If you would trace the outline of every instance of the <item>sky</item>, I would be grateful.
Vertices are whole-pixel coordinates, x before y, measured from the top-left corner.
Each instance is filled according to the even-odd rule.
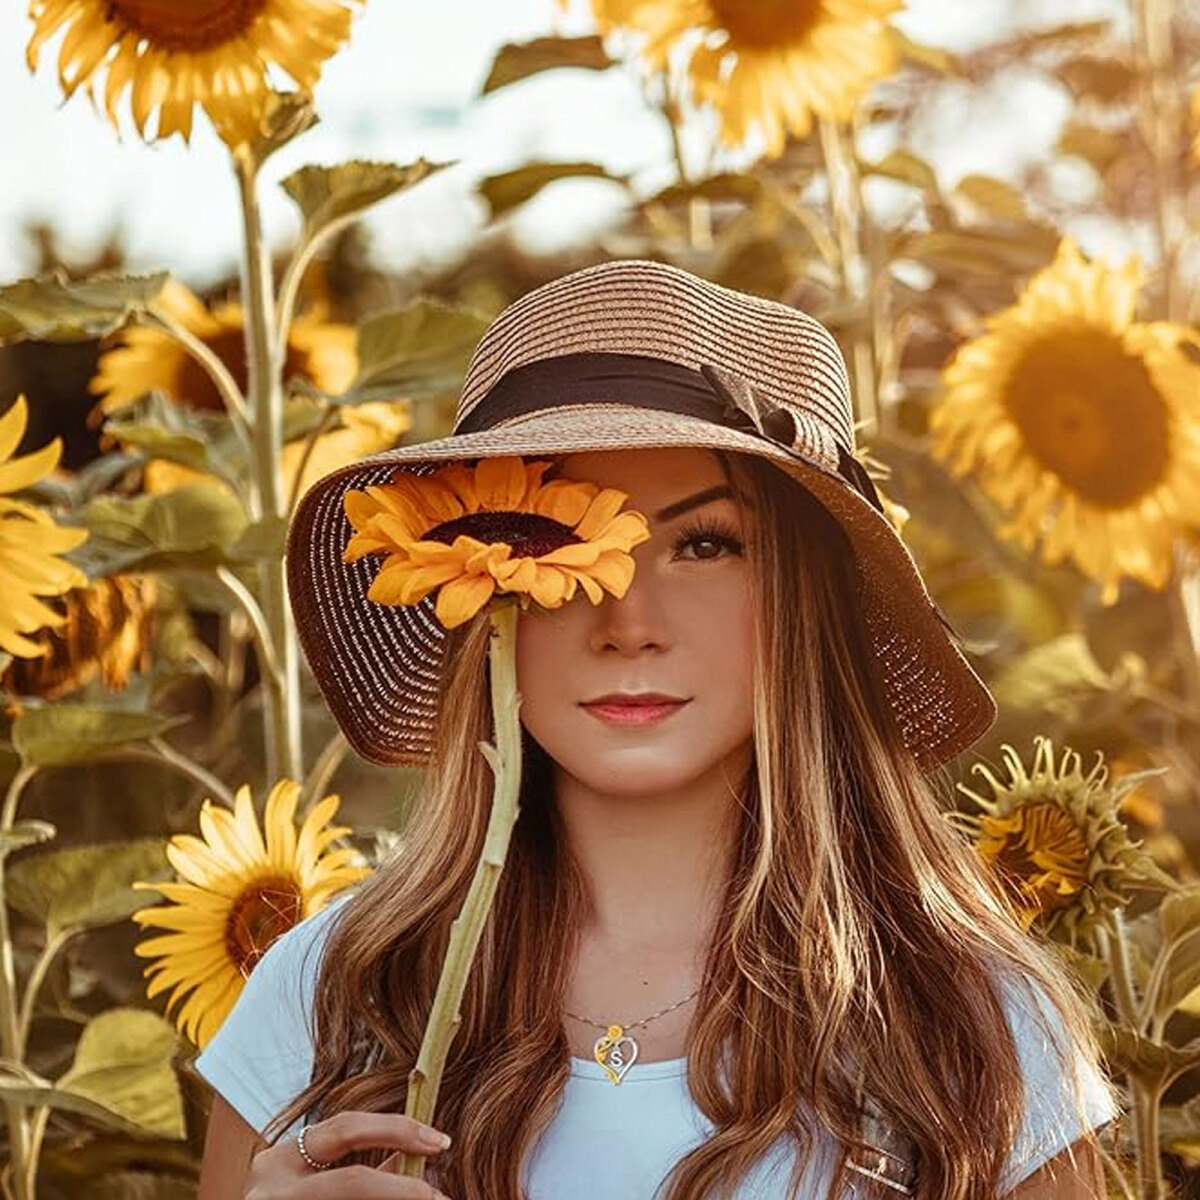
[[[405,163],[424,157],[459,164],[375,208],[368,218],[374,256],[380,268],[397,271],[462,252],[483,227],[486,209],[472,192],[477,179],[536,158],[598,160],[649,189],[672,183],[669,142],[663,119],[643,102],[633,70],[548,72],[478,100],[479,90],[499,46],[552,32],[588,33],[586,14],[576,9],[564,20],[553,0],[461,0],[433,5],[367,0],[348,46],[328,62],[315,96],[322,123],[276,155],[263,173],[263,221],[272,245],[288,245],[298,230],[297,213],[275,183],[300,165],[362,158]],[[169,269],[199,288],[235,272],[240,234],[236,195],[224,148],[200,120],[190,148],[177,137],[152,146],[140,143],[129,124],[122,138],[96,113],[82,91],[64,105],[55,76],[59,38],[45,48],[36,76],[27,71],[23,57],[30,27],[22,0],[0,5],[0,142],[7,167],[0,176],[0,284],[31,273],[36,262],[20,228],[25,220],[50,220],[68,256],[87,256],[114,230],[122,231],[132,270]],[[1009,82],[994,94],[947,95],[936,142],[920,148],[949,182],[971,170],[1005,174],[1024,159],[1039,157],[1053,142],[1067,105],[1061,94],[1033,78]],[[589,240],[619,214],[623,194],[604,180],[557,183],[513,215],[518,235],[533,249],[550,250]],[[992,35],[1013,8],[1012,0],[911,0],[896,24],[915,39],[962,50]],[[1055,20],[1087,15],[1100,0],[1053,0]],[[690,150],[702,152],[699,129]]]

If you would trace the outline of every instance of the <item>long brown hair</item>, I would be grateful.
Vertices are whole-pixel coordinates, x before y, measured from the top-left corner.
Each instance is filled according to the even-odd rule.
[[[1094,1067],[1100,1060],[1091,1027],[1094,1001],[1068,977],[1052,949],[1021,930],[1007,902],[966,839],[943,818],[954,792],[946,775],[924,775],[906,748],[880,686],[858,601],[853,549],[840,526],[807,491],[758,457],[717,454],[751,520],[747,546],[756,607],[754,763],[733,807],[734,862],[712,938],[688,1047],[688,1085],[715,1132],[676,1163],[667,1200],[725,1195],[779,1136],[792,1135],[797,1150],[793,1194],[823,1127],[840,1147],[832,1198],[853,1178],[861,1195],[890,1195],[845,1164],[864,1150],[864,1098],[909,1139],[918,1163],[917,1200],[992,1200],[1024,1111],[1022,1072],[996,985],[1002,971],[1040,985],[1060,1016],[1067,1039]],[[392,854],[344,905],[329,934],[311,1016],[316,1051],[310,1084],[271,1123],[271,1141],[300,1116],[315,1120],[345,1109],[404,1111],[407,1075],[415,1063],[449,935],[480,857],[493,780],[476,743],[492,737],[487,682],[487,617],[483,614],[449,634],[436,749],[422,796]],[[449,1052],[434,1123],[455,1138],[451,1149],[428,1164],[429,1177],[457,1200],[520,1200],[521,1160],[554,1116],[571,1064],[561,1011],[588,894],[557,817],[549,758],[525,733],[521,812],[461,1005],[461,1023]],[[379,1164],[384,1152],[361,1152],[355,1160]]]

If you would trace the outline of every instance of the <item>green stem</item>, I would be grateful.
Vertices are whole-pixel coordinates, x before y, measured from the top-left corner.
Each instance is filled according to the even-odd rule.
[[[48,970],[59,950],[77,931],[74,927],[70,927],[59,931],[48,941],[41,951],[26,983],[24,996],[21,1003],[18,1030],[18,1058],[22,1060],[28,1043],[28,1038],[32,1022],[34,1004]]]
[[[339,729],[330,739],[320,753],[310,769],[304,783],[302,797],[297,816],[302,820],[309,814],[313,805],[321,799],[349,749],[349,743]]]
[[[515,654],[518,611],[516,603],[504,601],[492,607],[489,657],[495,742],[478,744],[494,774],[493,798],[484,847],[462,909],[452,925],[446,955],[417,1061],[409,1076],[405,1114],[432,1124],[445,1060],[461,1020],[459,1008],[475,952],[490,910],[519,809],[522,764]],[[403,1154],[395,1173],[420,1179],[424,1169],[424,1154]]]
[[[858,179],[852,148],[847,146],[843,129],[833,120],[821,116],[818,120],[818,132],[828,180],[829,198],[838,244],[843,297],[855,317],[850,349],[859,421],[865,421],[868,433],[879,428],[879,416],[874,353],[870,328],[870,298],[866,264],[860,244],[861,204]]]
[[[287,504],[287,510],[289,514],[293,511],[300,496],[304,474],[318,440],[327,430],[337,415],[336,405],[326,404],[320,419],[307,436],[304,448],[298,464]]]
[[[220,358],[178,320],[165,311],[152,310],[147,312],[146,319],[180,344],[206,372],[224,403],[227,413],[239,434],[245,439],[248,435],[247,412],[244,398],[235,380]]]
[[[234,796],[221,779],[187,756],[176,750],[159,737],[149,741],[149,748],[136,745],[123,746],[105,753],[99,761],[126,761],[150,763],[169,767],[197,784],[215,799],[227,805],[231,810],[234,806]]]
[[[253,470],[264,519],[287,519],[286,497],[281,467],[283,419],[282,363],[275,353],[273,280],[270,255],[263,236],[257,196],[257,169],[250,153],[239,151],[233,155],[242,209],[245,256],[245,304]],[[269,671],[275,678],[275,685],[266,689],[266,735],[268,774],[273,779],[302,777],[299,651],[287,595],[283,555],[262,561],[260,587],[261,604],[273,661],[260,663],[265,676]]]
[[[0,1051],[7,1060],[22,1062],[18,993],[5,887],[6,856],[0,853]],[[31,1183],[35,1169],[30,1163],[32,1137],[30,1108],[20,1103],[6,1100],[4,1104],[8,1126],[14,1200],[35,1200]],[[24,789],[37,772],[37,767],[29,764],[20,767],[9,785],[0,814],[0,831],[7,832],[13,828],[20,799]]]
[[[1164,1200],[1165,1191],[1159,1146],[1159,1091],[1131,1071],[1128,1076],[1137,1160],[1137,1177],[1142,1190],[1140,1200]],[[1097,945],[1108,961],[1115,1005],[1121,1021],[1132,1031],[1138,1031],[1139,1007],[1133,982],[1128,940],[1121,909],[1113,909],[1111,934],[1102,928],[1097,931]]]

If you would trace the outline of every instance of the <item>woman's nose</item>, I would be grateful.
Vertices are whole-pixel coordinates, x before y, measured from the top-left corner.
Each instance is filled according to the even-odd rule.
[[[668,643],[668,634],[665,626],[666,614],[648,563],[639,563],[629,587],[621,599],[609,595],[593,612],[593,627],[591,633],[591,647],[598,652],[612,646],[624,654],[636,654],[646,647],[665,649]]]

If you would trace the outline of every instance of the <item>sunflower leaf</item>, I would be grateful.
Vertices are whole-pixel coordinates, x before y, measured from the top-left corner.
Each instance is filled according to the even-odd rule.
[[[616,61],[605,52],[602,38],[595,34],[575,37],[546,36],[520,43],[507,43],[497,52],[480,94],[485,95],[510,84],[547,70],[567,67],[601,71],[613,66]]]
[[[422,157],[414,163],[403,165],[355,160],[331,166],[309,165],[299,169],[281,181],[282,188],[300,208],[304,223],[301,252],[304,244],[356,218],[375,203],[409,188],[429,176],[453,164],[448,162],[431,162]]]
[[[18,820],[10,829],[0,831],[0,858],[4,858],[13,851],[51,840],[57,835],[57,828],[49,822],[36,819]]]
[[[172,1026],[156,1013],[136,1008],[113,1008],[90,1020],[80,1038],[72,1067],[57,1081],[57,1091],[91,1102],[139,1130],[164,1137],[182,1138],[186,1135],[181,1088],[171,1061],[179,1038]]]
[[[92,761],[116,747],[158,736],[177,725],[187,721],[189,717],[56,702],[45,706],[26,705],[12,723],[11,741],[26,765],[57,766]]]
[[[102,843],[57,849],[20,859],[7,867],[6,889],[9,905],[30,919],[44,923],[51,938],[68,929],[97,927],[122,921],[146,905],[145,893],[131,887],[135,881],[151,882],[173,878],[165,850],[166,840],[158,838],[144,838],[131,841]]]
[[[1070,632],[1037,646],[1011,660],[992,682],[993,693],[1001,706],[1031,710],[1072,711],[1081,701],[1097,690],[1107,690],[1112,682],[1095,659],[1085,637],[1077,632]]]
[[[83,1116],[103,1125],[133,1136],[145,1136],[145,1131],[99,1104],[86,1097],[60,1090],[48,1081],[30,1075],[24,1076],[0,1070],[0,1098],[13,1101],[29,1107],[49,1107]]]
[[[168,461],[221,477],[238,489],[246,472],[246,457],[243,445],[232,423],[227,416],[190,410],[168,399],[163,393],[155,391],[120,409],[109,417],[104,424],[104,432],[111,435],[124,447],[139,449],[149,458]]]
[[[1139,1079],[1152,1088],[1164,1089],[1179,1075],[1200,1065],[1200,1038],[1192,1040],[1180,1046],[1155,1042],[1121,1026],[1109,1025],[1100,1030],[1099,1040],[1106,1062],[1112,1067]]]
[[[449,304],[429,297],[417,297],[401,309],[375,315],[357,326],[358,375],[348,391],[335,397],[304,384],[304,392],[338,406],[357,405],[378,400],[423,399],[452,391],[459,385],[472,352],[490,319],[470,307]]]
[[[0,288],[0,343],[31,339],[42,341],[77,341],[97,338],[123,327],[133,315],[148,308],[162,291],[169,277],[166,271],[140,276],[100,273],[80,281],[69,281],[60,270],[50,275],[24,279]]]
[[[249,521],[239,501],[227,489],[212,482],[196,482],[163,494],[128,497],[104,495],[95,498],[76,515],[93,536],[69,557],[93,577],[136,566],[144,568],[197,567],[223,565],[226,560],[225,550],[243,534]]]
[[[320,122],[319,117],[314,108],[312,95],[304,90],[287,92],[271,92],[264,114],[260,122],[261,133],[251,141],[247,149],[256,170],[260,168],[271,155]]]
[[[492,220],[531,199],[550,184],[566,178],[600,178],[627,185],[628,177],[615,174],[601,164],[587,161],[566,162],[536,162],[486,177],[478,182],[477,188],[489,206]]]

